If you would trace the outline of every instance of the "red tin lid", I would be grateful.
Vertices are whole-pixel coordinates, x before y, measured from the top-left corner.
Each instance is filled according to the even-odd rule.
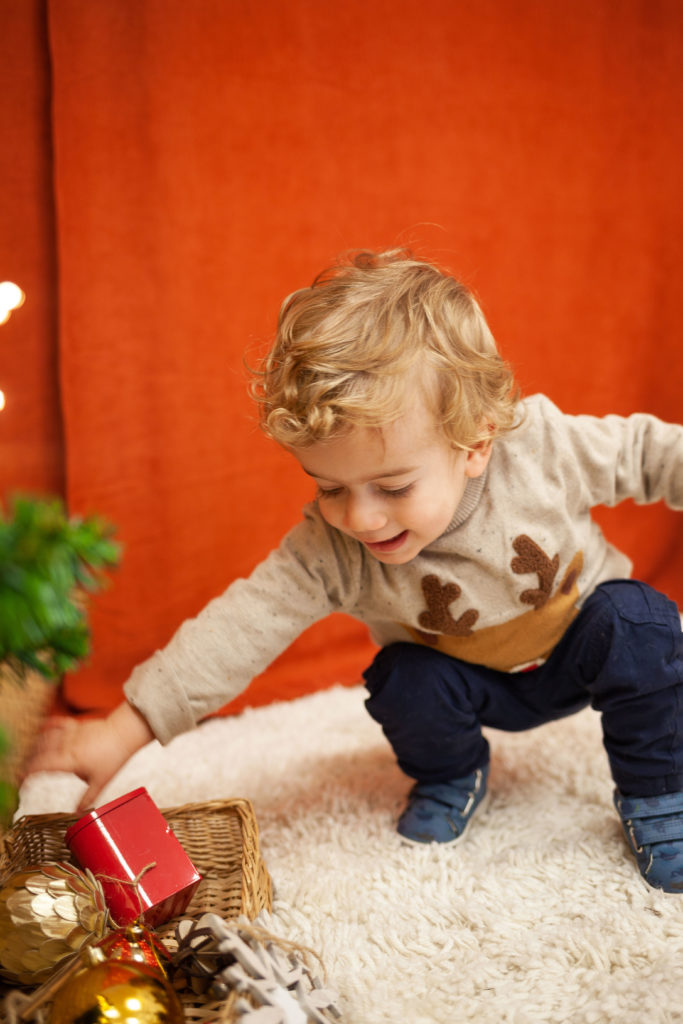
[[[65,837],[65,841],[68,846],[73,839],[81,830],[94,821],[105,816],[105,815],[142,795],[148,795],[145,787],[138,787],[138,788],[113,800],[98,808],[95,808],[79,819],[66,830]]]

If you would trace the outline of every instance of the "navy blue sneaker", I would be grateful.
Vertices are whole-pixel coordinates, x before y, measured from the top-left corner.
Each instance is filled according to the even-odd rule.
[[[473,815],[486,795],[489,766],[487,765],[465,777],[439,783],[417,782],[410,792],[407,805],[399,819],[397,829],[404,839],[417,843],[456,843],[463,838]]]
[[[683,893],[683,791],[650,797],[624,797],[615,789],[614,802],[621,818],[626,838],[637,862],[641,874],[650,885],[670,893]]]

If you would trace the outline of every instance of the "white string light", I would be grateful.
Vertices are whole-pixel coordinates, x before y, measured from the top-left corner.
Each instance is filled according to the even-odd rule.
[[[12,312],[23,304],[25,300],[25,295],[21,288],[13,282],[8,281],[4,281],[0,283],[0,324],[5,323],[9,318]]]
[[[25,294],[21,288],[13,282],[8,281],[0,282],[0,325],[6,323],[14,310],[19,308],[25,302]],[[4,392],[0,389],[0,412],[6,407],[6,400]]]

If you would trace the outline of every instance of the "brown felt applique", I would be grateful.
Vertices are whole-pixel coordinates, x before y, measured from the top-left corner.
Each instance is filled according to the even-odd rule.
[[[518,556],[511,560],[512,571],[516,574],[537,574],[539,582],[538,588],[530,589],[523,591],[519,598],[522,603],[530,604],[537,610],[543,607],[551,596],[553,584],[559,568],[559,555],[557,554],[551,559],[533,540],[526,535],[520,535],[513,542],[513,547]]]
[[[583,565],[583,555],[580,550],[574,555],[559,583],[555,586],[559,570],[559,556],[550,557],[528,535],[521,535],[512,542],[516,555],[510,563],[514,575],[537,574],[539,587],[524,590],[519,598],[521,604],[531,605],[529,610],[516,617],[495,625],[473,630],[480,614],[474,609],[468,609],[456,620],[449,607],[462,595],[461,587],[455,582],[442,583],[436,575],[427,576],[421,581],[427,609],[417,617],[422,630],[404,623],[406,630],[416,642],[431,646],[446,654],[504,671],[545,658],[559,641],[576,615],[579,596],[577,581]]]
[[[472,632],[472,628],[479,616],[479,612],[473,609],[468,609],[456,620],[450,612],[450,605],[461,596],[461,587],[453,582],[442,584],[436,575],[428,575],[422,579],[422,588],[428,610],[421,612],[418,618],[419,625],[430,632],[420,633],[425,643],[435,644],[438,638],[432,634],[441,634],[458,637],[469,636]]]

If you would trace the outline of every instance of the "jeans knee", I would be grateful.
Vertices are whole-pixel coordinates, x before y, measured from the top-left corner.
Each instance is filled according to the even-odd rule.
[[[619,693],[623,699],[635,694],[654,693],[683,682],[683,638],[678,610],[672,601],[646,584],[633,580],[616,580],[600,585],[587,601],[582,612],[589,627],[585,634],[580,663],[589,691],[604,696]]]
[[[671,626],[675,632],[680,633],[680,617],[676,605],[665,595],[639,580],[629,579],[617,579],[599,585],[586,603],[586,608],[592,603],[598,602],[610,610],[614,616],[634,626]]]
[[[403,717],[416,721],[430,718],[434,721],[464,707],[470,708],[471,698],[468,684],[463,678],[455,660],[427,646],[409,643],[395,643],[382,649],[363,675],[369,695],[365,703],[370,715],[383,723],[390,718],[394,720]]]
[[[369,667],[363,673],[367,688],[372,695],[389,683],[402,685],[406,682],[414,682],[432,671],[434,662],[447,657],[428,647],[408,642],[395,642],[384,647],[380,650]]]

